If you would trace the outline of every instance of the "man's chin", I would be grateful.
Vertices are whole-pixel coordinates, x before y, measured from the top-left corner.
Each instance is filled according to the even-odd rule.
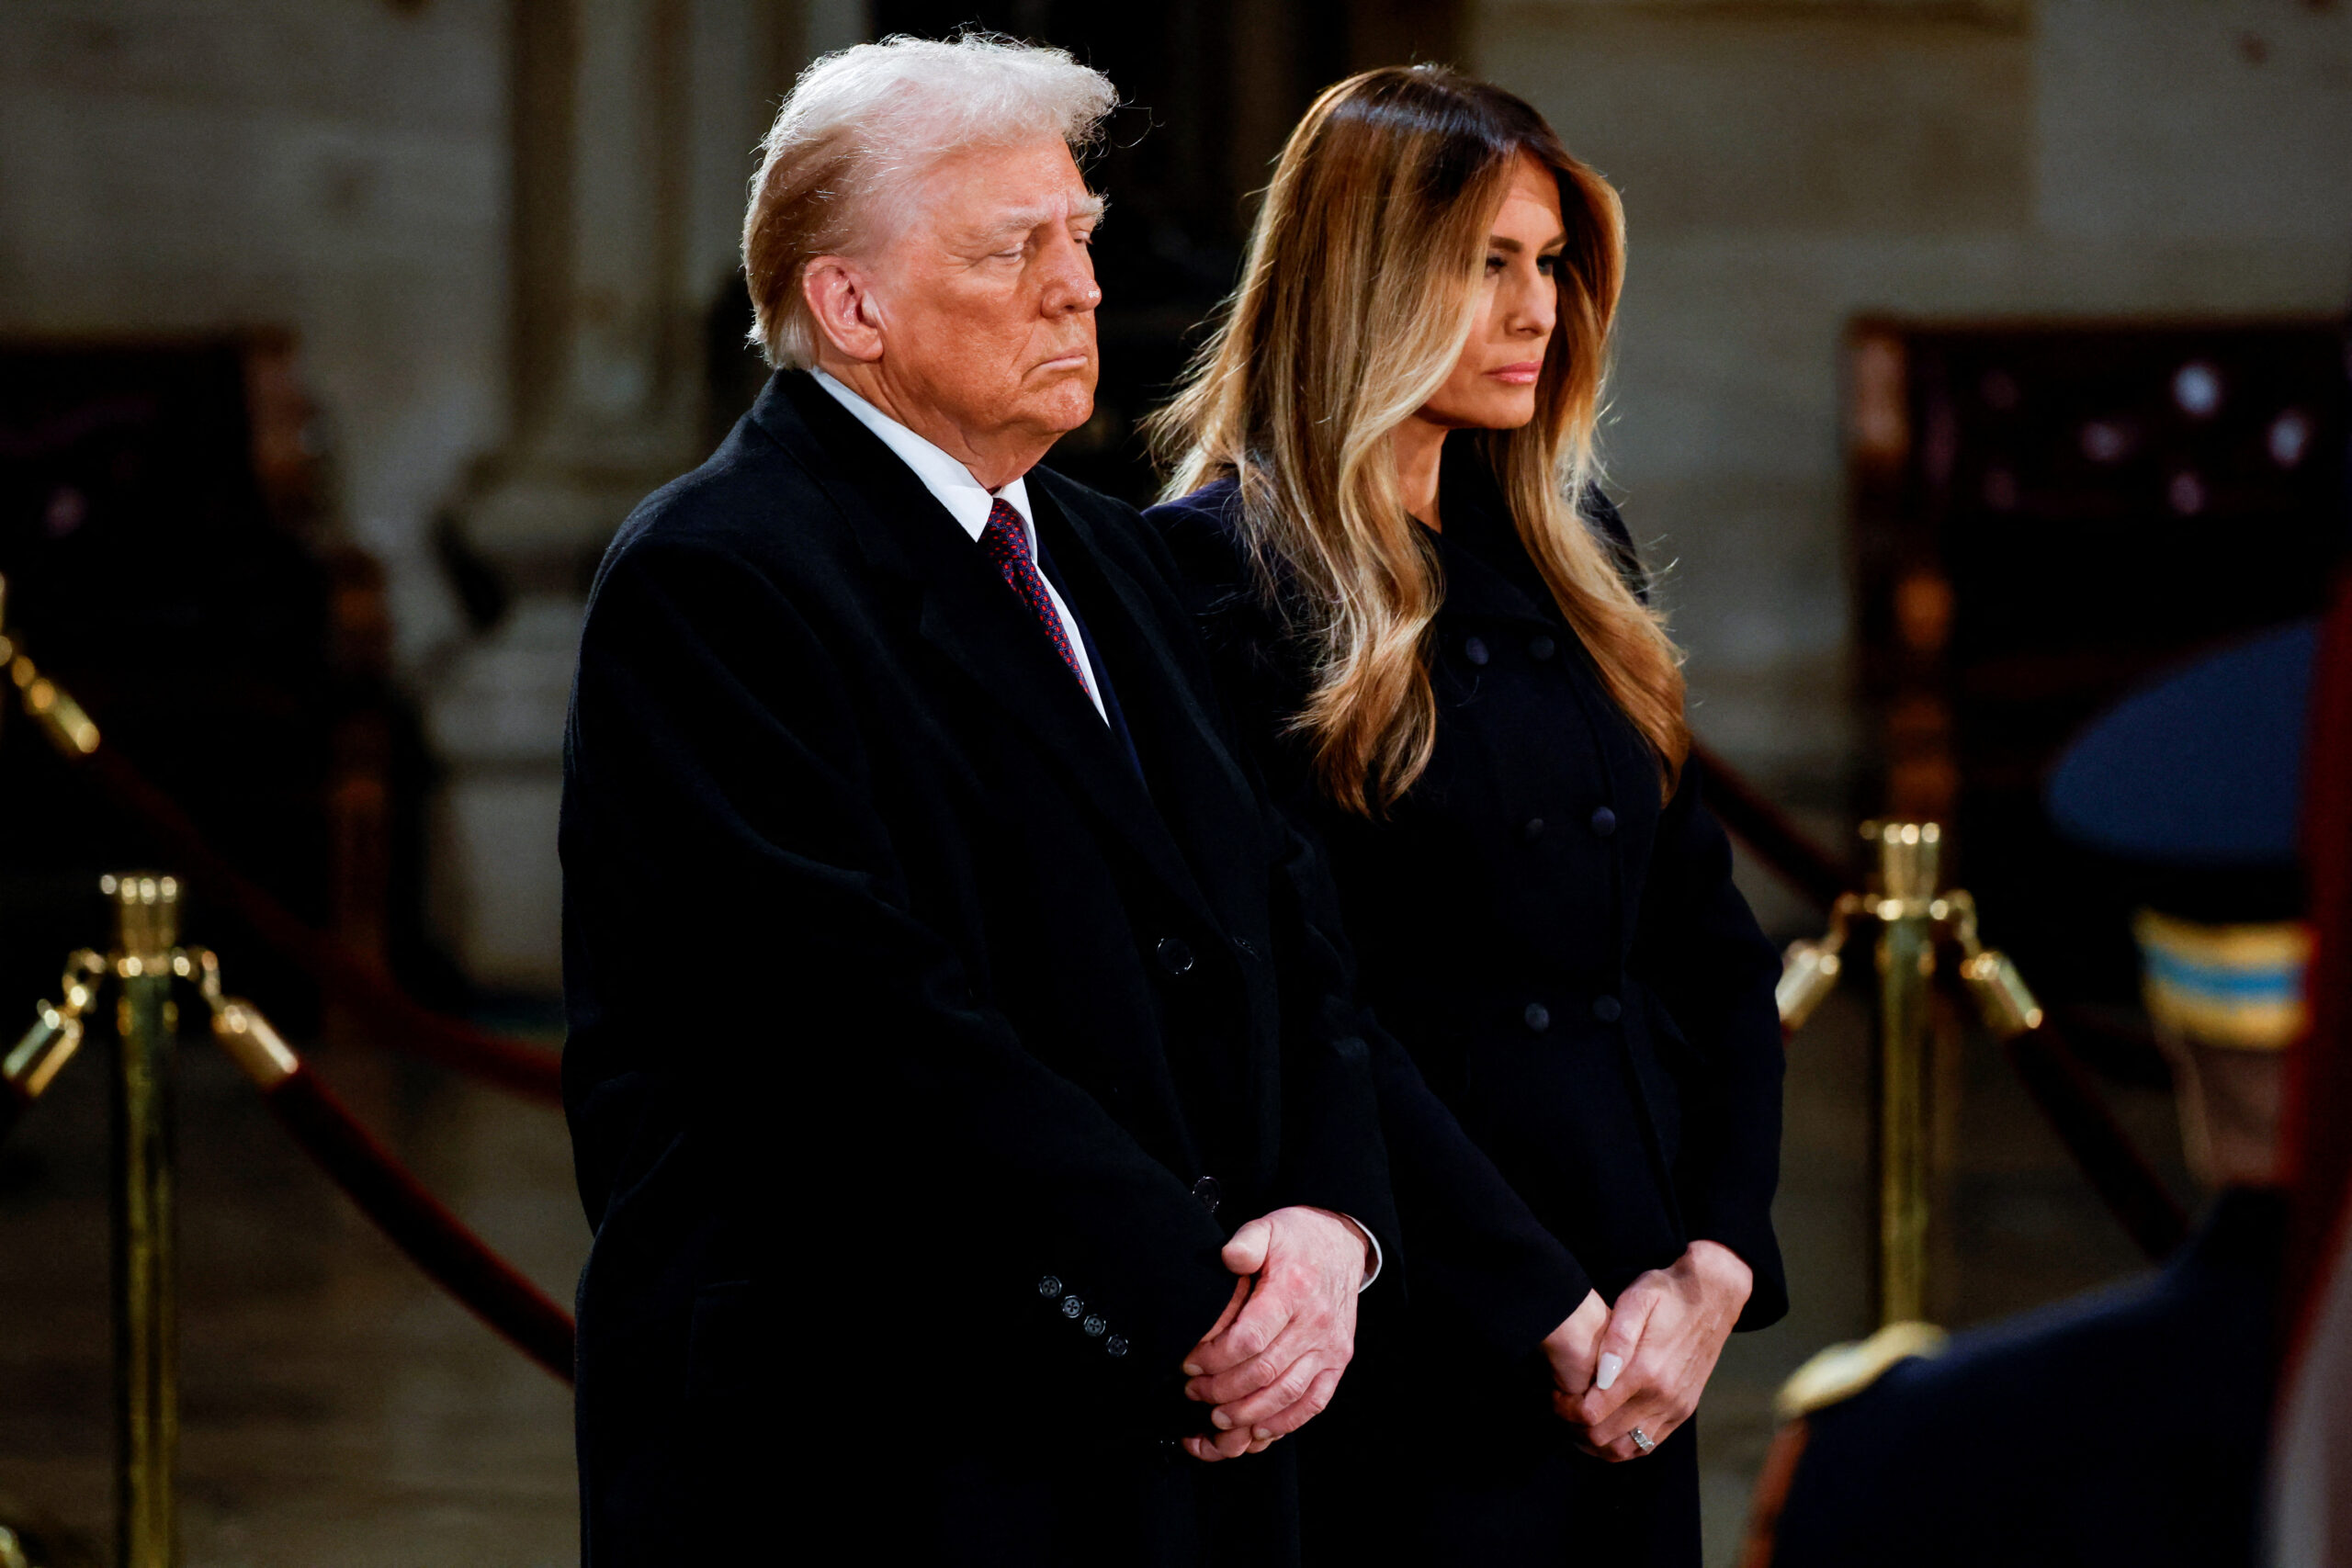
[[[1030,401],[1029,410],[1032,423],[1057,439],[1087,424],[1094,413],[1094,401],[1091,389],[1057,389]]]

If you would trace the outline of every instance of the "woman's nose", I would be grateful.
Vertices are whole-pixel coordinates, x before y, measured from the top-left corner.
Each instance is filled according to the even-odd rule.
[[[1556,291],[1552,280],[1540,275],[1530,282],[1522,285],[1516,291],[1507,323],[1513,332],[1525,336],[1547,336],[1553,329],[1556,319]]]

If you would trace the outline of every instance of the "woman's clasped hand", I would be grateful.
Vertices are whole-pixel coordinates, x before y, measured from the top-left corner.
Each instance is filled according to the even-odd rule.
[[[1637,1459],[1648,1450],[1634,1438],[1637,1429],[1654,1448],[1690,1417],[1753,1287],[1752,1271],[1736,1254],[1717,1243],[1695,1240],[1671,1267],[1640,1274],[1620,1295],[1612,1310],[1593,1292],[1544,1345],[1556,1383],[1552,1396],[1556,1414],[1579,1429],[1578,1447],[1613,1462]]]

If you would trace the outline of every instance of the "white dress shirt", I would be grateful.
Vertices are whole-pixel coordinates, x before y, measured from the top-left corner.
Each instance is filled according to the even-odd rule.
[[[889,447],[976,543],[983,536],[995,501],[1003,500],[1020,517],[1032,562],[1038,559],[1035,522],[1023,478],[1016,478],[994,492],[986,490],[962,463],[908,427],[881,412],[862,396],[820,368],[812,372],[815,381]],[[1107,724],[1107,714],[1096,682],[1091,659],[1076,618],[1040,564],[1038,573],[1072,649],[1078,652],[1080,677],[1089,699]]]
[[[986,490],[959,460],[873,406],[867,400],[821,369],[812,371],[814,380],[894,453],[977,544],[984,532],[995,502],[1001,499],[1014,510],[1023,524],[1032,560],[1036,560],[1036,535],[1024,478],[1016,478],[994,492]],[[1097,713],[1109,722],[1078,621],[1040,565],[1039,575],[1073,649],[1079,652],[1080,675]],[[1363,1234],[1373,1256],[1361,1289],[1368,1288],[1380,1272],[1384,1256],[1376,1236],[1349,1215]]]

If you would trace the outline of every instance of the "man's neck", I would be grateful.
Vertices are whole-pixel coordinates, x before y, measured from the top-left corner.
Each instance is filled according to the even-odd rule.
[[[923,400],[896,386],[881,363],[867,363],[820,353],[818,367],[867,401],[874,409],[917,434],[962,464],[983,488],[993,493],[1026,472],[1044,457],[1051,444],[1020,433],[999,431],[975,434]]]

